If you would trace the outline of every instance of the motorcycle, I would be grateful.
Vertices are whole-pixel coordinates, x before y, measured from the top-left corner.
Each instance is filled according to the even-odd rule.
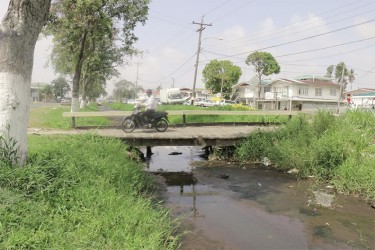
[[[157,131],[162,132],[166,131],[168,127],[169,120],[168,119],[168,113],[164,111],[157,111],[149,117],[147,117],[147,119],[146,123],[143,122],[140,116],[144,111],[140,111],[139,109],[139,105],[135,105],[133,113],[129,116],[125,117],[123,121],[122,122],[122,130],[127,133],[133,132],[136,128],[155,128]]]

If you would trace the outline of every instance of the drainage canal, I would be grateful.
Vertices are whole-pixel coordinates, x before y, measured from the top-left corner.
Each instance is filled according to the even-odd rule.
[[[364,202],[353,198],[335,195],[333,201],[327,209],[315,203],[315,199],[310,180],[297,181],[294,177],[265,167],[261,165],[245,165],[235,164],[224,161],[207,161],[204,148],[196,147],[152,147],[152,154],[146,161],[146,170],[164,178],[166,185],[165,197],[167,206],[172,210],[174,215],[184,219],[180,229],[183,234],[182,249],[375,249],[374,228],[374,210]],[[140,150],[146,154],[146,147]],[[333,190],[322,190],[328,193]]]

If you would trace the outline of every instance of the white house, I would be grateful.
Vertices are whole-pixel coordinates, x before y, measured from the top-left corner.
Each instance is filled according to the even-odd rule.
[[[347,102],[354,105],[356,107],[369,107],[374,108],[375,106],[375,89],[366,88],[362,88],[360,89],[348,91],[345,93],[347,98]]]
[[[232,91],[231,100],[234,100],[247,104],[247,105],[255,107],[256,101],[259,97],[261,94],[258,92],[265,89],[261,87],[268,85],[271,81],[270,79],[263,79],[259,85],[259,79],[255,76],[254,76],[247,82],[243,82],[236,84],[232,86]]]
[[[340,96],[340,85],[332,81],[332,79],[326,77],[302,76],[295,79],[286,79],[280,78],[272,80],[268,85],[262,86],[263,90],[260,93],[260,97],[257,101],[259,109],[270,110],[306,110],[329,109],[336,109],[339,103],[343,101]]]

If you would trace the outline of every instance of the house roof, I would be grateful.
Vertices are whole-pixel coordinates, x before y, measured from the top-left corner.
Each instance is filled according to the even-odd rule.
[[[330,86],[337,87],[340,85],[331,81],[321,81],[317,78],[316,80],[302,80],[292,79],[278,78],[271,81],[270,84],[280,81],[286,82],[291,84],[300,85],[305,85],[312,86],[310,85],[317,86]]]

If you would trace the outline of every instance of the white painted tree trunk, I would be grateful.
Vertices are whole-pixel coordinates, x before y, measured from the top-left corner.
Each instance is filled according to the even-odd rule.
[[[82,99],[80,105],[80,109],[84,109],[87,105],[87,103],[86,99]]]
[[[4,136],[9,132],[9,138],[16,142],[17,154],[20,164],[25,164],[27,157],[27,131],[30,101],[30,89],[35,45],[40,32],[48,16],[51,0],[35,0],[31,1],[19,0],[10,0],[8,9],[0,24],[0,135]],[[6,129],[9,125],[9,131]]]
[[[79,98],[77,97],[73,97],[72,99],[71,108],[71,112],[77,112],[79,109]]]
[[[0,72],[0,97],[1,95],[0,104],[0,135],[9,140],[11,138],[16,139],[18,145],[16,145],[20,162],[25,162],[27,155],[27,132],[30,98],[30,81],[24,79],[23,75],[11,74],[13,73]],[[7,131],[6,130],[7,125],[10,125],[9,134],[10,138],[6,138]]]

